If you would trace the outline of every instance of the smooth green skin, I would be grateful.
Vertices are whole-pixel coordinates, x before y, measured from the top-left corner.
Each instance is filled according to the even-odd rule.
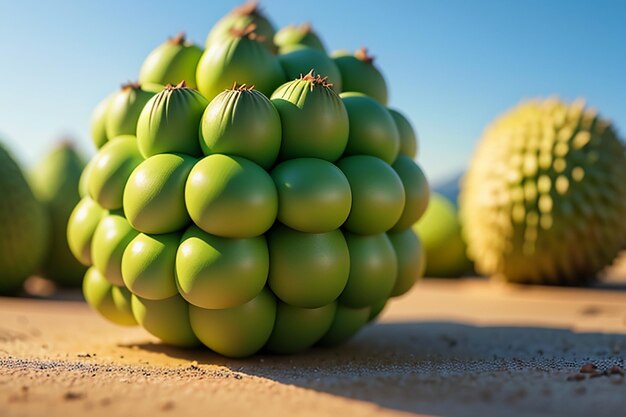
[[[264,348],[270,352],[278,354],[291,354],[305,350],[315,344],[328,330],[332,324],[337,306],[336,302],[314,309],[299,308],[280,302],[277,306],[276,319],[272,333]]]
[[[271,173],[278,192],[278,220],[290,228],[303,232],[318,233],[329,232],[339,228],[346,220],[349,214],[352,202],[350,184],[342,171],[333,164],[324,160],[312,158],[302,158],[286,161],[277,166]]]
[[[68,245],[67,236],[68,220],[75,206],[80,201],[79,190],[79,181],[84,165],[83,161],[71,143],[64,142],[59,144],[38,163],[31,172],[30,181],[34,193],[38,200],[46,207],[50,220],[50,226],[51,238],[49,251],[41,267],[41,275],[63,286],[80,286],[86,269],[73,255]]]
[[[197,65],[203,51],[197,46],[190,42],[177,43],[174,39],[170,39],[160,45],[150,53],[142,65],[139,75],[139,81],[141,84],[148,83],[152,83],[164,85],[170,84],[175,85],[184,80],[190,88],[196,88],[195,77]]]
[[[111,139],[123,135],[136,135],[137,123],[141,112],[146,104],[152,97],[155,93],[146,89],[131,87],[123,87],[121,90],[112,96],[106,113],[105,128],[107,138]]]
[[[309,25],[289,25],[280,29],[274,36],[274,42],[282,54],[282,50],[297,45],[301,45],[309,47],[326,54],[326,50],[321,40],[316,33],[311,30]],[[308,71],[302,72],[307,74]]]
[[[270,266],[268,282],[271,289],[277,297],[286,303],[296,307],[309,308],[319,308],[336,300],[346,286],[350,270],[350,257],[347,245],[343,235],[339,230],[316,234],[299,232],[278,224],[267,233],[270,261]]]
[[[87,271],[84,277],[82,286],[83,294],[88,305],[108,320],[116,324],[124,326],[133,326],[137,324],[131,310],[131,294],[126,288],[113,286],[95,267],[91,267]]]
[[[169,233],[185,228],[191,221],[185,206],[185,183],[197,159],[181,154],[159,154],[145,160],[137,166],[128,179],[124,190],[123,201],[124,213],[129,222],[134,228],[143,233],[156,234]]]
[[[391,230],[396,231],[404,230],[409,228],[422,217],[428,206],[430,195],[430,188],[427,180],[423,172],[417,163],[410,157],[403,155],[399,155],[392,167],[401,179],[405,193],[405,205],[401,217]]]
[[[81,199],[89,195],[88,189],[89,179],[94,163],[95,158],[91,158],[86,164],[83,169],[82,173],[80,175],[78,187],[78,192]]]
[[[180,347],[194,347],[200,345],[200,342],[195,335],[191,327],[189,316],[189,305],[185,302],[183,298],[177,294],[169,298],[161,300],[150,300],[141,298],[136,295],[132,295],[131,303],[131,307],[133,315],[138,324],[151,334],[160,339],[167,344]]]
[[[200,145],[205,155],[218,154],[224,154],[244,157],[267,169],[273,165],[280,149],[282,130],[280,118],[278,112],[266,96],[255,90],[246,90],[242,91],[229,89],[216,96],[207,107],[202,117],[200,129]]]
[[[359,92],[367,95],[373,98],[385,107],[388,101],[388,92],[386,82],[379,70],[373,64],[360,60],[353,55],[346,55],[342,53],[336,54],[334,53],[330,55],[334,60],[341,73],[343,82],[343,91],[350,92]]]
[[[114,94],[111,94],[97,104],[92,113],[91,118],[90,126],[92,141],[94,145],[99,150],[109,139],[106,132],[106,126],[105,128],[107,113]]]
[[[333,321],[329,329],[317,344],[324,346],[336,346],[345,342],[351,338],[369,321],[370,313],[370,307],[355,309],[338,304]]]
[[[198,89],[209,101],[225,90],[232,87],[234,82],[250,86],[254,85],[257,90],[268,96],[287,79],[276,57],[259,41],[244,37],[228,36],[221,41],[212,43],[203,54],[198,65],[196,78]]]
[[[110,213],[102,218],[95,230],[92,240],[92,251],[91,253],[93,264],[99,272],[103,274],[110,283],[117,286],[124,286],[124,282],[122,277],[121,264],[124,251],[129,243],[138,233],[128,222],[124,217],[118,214]]]
[[[416,233],[410,228],[403,231],[397,232],[388,232],[388,236],[396,254],[397,260],[397,274],[394,286],[390,296],[396,297],[407,293],[419,279],[423,277],[427,261],[424,249],[420,240]]]
[[[234,307],[245,303],[256,297],[263,288],[267,280],[269,268],[269,256],[267,243],[264,236],[245,239],[236,239],[219,237],[205,233],[196,226],[192,226],[184,233],[176,255],[176,277],[179,293],[190,303],[196,306],[208,309],[222,309]]]
[[[72,212],[68,220],[67,233],[67,240],[69,248],[74,257],[85,266],[91,266],[93,263],[91,252],[92,241],[97,227],[103,217],[108,213],[103,209],[89,197],[87,196],[81,199]]]
[[[282,139],[279,160],[285,160],[306,157],[312,157],[327,160],[333,162],[340,158],[344,151],[348,141],[349,129],[348,115],[342,100],[331,88],[316,84],[308,80],[294,80],[283,85],[276,90],[270,99],[280,114],[282,126]]]
[[[388,108],[389,112],[393,118],[399,133],[400,145],[399,154],[408,156],[409,158],[413,159],[417,156],[418,150],[418,144],[417,135],[413,127],[407,118],[400,112],[394,109]]]
[[[174,88],[164,90],[150,99],[141,112],[137,125],[137,139],[138,149],[144,158],[159,154],[170,153],[182,153],[198,157],[202,155],[199,140],[199,133],[198,128],[204,111],[209,102],[199,93],[191,88]]]
[[[394,249],[389,239],[385,233],[366,236],[345,232],[344,233],[350,256],[350,273],[346,286],[339,299],[343,305],[353,308],[359,308],[371,306],[382,298],[388,298],[392,291],[396,280],[398,264]]]
[[[328,77],[328,82],[332,83],[332,89],[339,94],[342,90],[342,82],[341,73],[334,62],[325,52],[309,47],[301,47],[297,48],[292,48],[287,52],[282,53],[278,55],[278,59],[288,79],[296,79],[313,69],[315,73],[323,77]]]
[[[16,162],[0,142],[0,294],[12,294],[17,291],[28,276],[36,272],[43,260],[49,247],[49,219],[44,207],[35,197],[20,168]]]
[[[178,294],[175,275],[176,271],[175,260],[182,233],[174,233],[155,235],[149,235],[140,233],[130,241],[123,253],[121,267],[124,284],[134,294],[147,300],[163,300]]]
[[[342,93],[340,96],[344,103],[349,118],[350,128],[348,143],[345,149],[345,155],[368,155],[375,156],[390,164],[394,162],[398,155],[400,147],[400,140],[398,130],[392,116],[387,109],[372,98],[359,93]]]
[[[222,355],[237,358],[249,356],[260,350],[270,337],[276,317],[276,299],[269,290],[265,289],[254,298],[244,304],[232,308],[212,310],[201,308],[191,305],[189,311],[191,326],[195,334],[202,343],[212,350]]]
[[[218,236],[237,238],[247,238],[262,235],[271,227],[276,218],[278,207],[278,198],[276,188],[270,175],[258,165],[244,158],[216,154],[205,157],[196,164],[189,175],[185,189],[185,199],[188,212],[195,224],[208,233]]]
[[[405,203],[405,194],[401,179],[391,166],[376,157],[362,155],[343,158],[337,164],[349,181],[352,193],[352,207],[344,228],[354,233],[366,235],[385,232],[392,228],[401,217]]]
[[[231,37],[230,30],[233,29],[243,30],[251,24],[255,24],[256,27],[254,31],[257,35],[261,36],[265,39],[261,43],[269,50],[274,53],[277,49],[273,42],[275,34],[275,30],[271,22],[257,10],[251,13],[241,14],[232,12],[220,19],[213,27],[209,33],[206,40],[205,45],[207,49],[214,43],[221,42],[226,38]]]
[[[94,158],[87,181],[87,188],[89,196],[101,206],[106,209],[111,210],[121,208],[123,203],[123,193],[128,179],[132,172],[143,160],[143,159],[137,148],[136,138],[134,136],[126,135],[112,139],[103,146]]]
[[[466,246],[461,234],[461,225],[456,208],[448,199],[438,193],[432,193],[428,207],[422,218],[412,227],[420,238],[426,253],[426,265],[425,276],[430,277],[459,277],[471,270],[471,264],[466,255]]]
[[[370,309],[368,321],[369,322],[375,321],[381,314],[384,310],[387,304],[388,300],[388,298],[383,298],[378,301],[371,306]]]

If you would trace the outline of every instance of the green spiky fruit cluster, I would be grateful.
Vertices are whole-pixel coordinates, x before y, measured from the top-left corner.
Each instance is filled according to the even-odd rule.
[[[389,298],[406,293],[422,274],[424,261],[419,240],[410,227],[426,209],[430,189],[420,167],[414,162],[417,146],[415,133],[403,114],[386,108],[387,92],[386,82],[370,58],[361,54],[330,58],[309,27],[286,30],[278,37],[281,53],[273,42],[274,27],[257,8],[247,5],[222,18],[210,33],[204,52],[178,37],[153,51],[141,70],[141,79],[152,84],[130,84],[108,98],[95,110],[91,129],[99,152],[86,168],[83,183],[87,194],[76,208],[67,228],[71,250],[89,269],[82,284],[88,303],[110,320],[123,325],[138,324],[167,343],[186,347],[201,343],[224,356],[248,356],[263,348],[276,353],[292,353],[316,344],[332,345],[344,342],[380,313]],[[179,74],[195,74],[194,83],[187,83]],[[354,87],[351,92],[339,87],[343,80]]]
[[[26,278],[37,271],[41,265],[48,249],[49,233],[49,222],[47,214],[44,208],[36,199],[20,168],[4,147],[0,144],[0,200],[0,294],[9,294],[18,290]]]
[[[611,123],[578,101],[569,104],[556,99],[524,102],[498,119],[486,129],[462,185],[460,208],[470,257],[475,261],[478,271],[514,282],[563,285],[578,285],[590,282],[599,271],[613,260],[626,243],[626,151]]]

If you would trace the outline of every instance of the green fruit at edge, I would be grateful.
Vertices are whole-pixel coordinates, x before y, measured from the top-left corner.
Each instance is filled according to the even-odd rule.
[[[157,234],[174,232],[184,228],[191,222],[185,206],[185,185],[187,178],[197,159],[181,154],[160,154],[147,158],[135,168],[129,177],[124,189],[123,200],[124,213],[129,223],[137,230],[144,233]]]
[[[310,73],[298,79],[287,83],[279,87],[271,97],[272,102],[280,114],[282,126],[282,140],[279,159],[284,160],[305,157],[312,157],[327,160],[333,162],[340,158],[344,151],[348,140],[349,130],[349,124],[348,115],[342,100],[322,78]]]
[[[471,270],[471,265],[466,255],[466,247],[461,234],[461,225],[458,213],[453,203],[440,194],[433,193],[426,211],[423,216],[413,227],[420,238],[426,253],[426,265],[425,276],[430,277],[459,277]]]
[[[130,242],[138,233],[128,222],[122,215],[110,213],[102,218],[95,230],[92,241],[92,257],[95,268],[112,284],[118,286],[124,286],[121,269],[122,256],[126,247]]]
[[[134,294],[146,300],[163,300],[178,294],[175,275],[175,267],[176,256],[182,233],[176,233],[149,235],[141,233],[134,237],[123,252],[121,268],[124,284]]]
[[[319,74],[322,77],[327,77],[330,84],[333,90],[339,94],[342,90],[342,82],[341,73],[334,62],[325,52],[309,47],[292,47],[289,51],[278,55],[278,59],[288,79],[296,79],[307,73],[313,69],[315,74]]]
[[[417,135],[409,120],[401,113],[394,109],[387,109],[393,118],[399,133],[400,145],[399,153],[413,159],[417,156],[418,144]]]
[[[343,53],[337,54],[331,54],[335,62],[341,73],[343,82],[343,91],[348,92],[357,92],[365,94],[371,97],[386,107],[388,100],[388,94],[386,82],[379,70],[373,64],[373,57],[369,56],[365,48],[361,48],[352,55]]]
[[[329,329],[317,344],[324,346],[335,346],[343,343],[351,338],[369,321],[370,313],[370,307],[355,309],[338,304],[333,321]]]
[[[0,294],[7,294],[15,292],[27,278],[38,270],[49,248],[49,219],[44,207],[35,197],[20,168],[1,143],[0,146],[0,211]]]
[[[426,178],[423,172],[417,163],[410,158],[404,155],[399,155],[392,167],[401,179],[405,193],[405,205],[401,217],[391,230],[396,231],[404,230],[409,228],[422,217],[428,206],[430,194],[430,188]]]
[[[209,101],[226,89],[231,88],[235,84],[253,86],[267,97],[279,86],[285,82],[285,75],[277,59],[256,37],[256,33],[243,30],[226,36],[218,42],[211,43],[199,61],[196,78],[198,89]]]
[[[132,172],[143,160],[143,159],[137,148],[137,142],[134,136],[126,135],[112,139],[101,148],[90,164],[91,165],[88,180],[87,187],[90,197],[105,209],[113,210],[121,208],[123,203],[123,193],[128,179]]]
[[[402,295],[409,291],[417,281],[423,277],[427,261],[426,255],[422,244],[419,238],[412,228],[397,232],[388,232],[388,236],[396,254],[397,262],[397,274],[394,286],[391,295],[393,297]]]
[[[182,153],[198,157],[202,155],[199,140],[199,134],[198,127],[204,111],[208,104],[207,100],[195,90],[186,87],[184,82],[175,86],[169,85],[162,91],[151,98],[142,110],[138,120],[137,129],[137,139],[138,149],[144,158],[163,153]]]
[[[336,300],[343,290],[347,282],[350,269],[350,257],[347,245],[343,235],[339,230],[316,234],[299,232],[278,224],[267,233],[270,258],[270,266],[268,284],[276,296],[284,302],[296,307],[309,308],[319,308]]]
[[[93,264],[91,247],[94,234],[97,227],[103,217],[108,213],[103,209],[89,197],[86,196],[75,206],[68,220],[67,233],[67,240],[69,248],[76,259],[86,266],[90,266]]]
[[[55,148],[38,163],[32,171],[30,177],[34,194],[46,207],[50,218],[51,232],[50,249],[40,271],[43,276],[62,285],[79,286],[86,269],[73,255],[68,245],[67,234],[68,220],[74,208],[80,200],[79,191],[79,181],[84,166],[83,162],[70,142],[64,142]]]
[[[398,267],[395,251],[389,239],[385,233],[363,236],[346,232],[344,233],[350,256],[350,274],[346,285],[339,299],[340,303],[351,308],[361,308],[371,306],[382,298],[388,298],[394,288]]]
[[[271,335],[276,316],[276,300],[270,291],[265,289],[253,299],[246,303],[238,306],[226,309],[204,309],[191,305],[189,309],[191,326],[195,334],[202,343],[219,354],[230,357],[244,357],[252,355],[261,349]]]
[[[78,187],[78,191],[80,198],[84,198],[84,197],[88,196],[89,192],[88,191],[89,177],[91,173],[93,166],[93,162],[95,158],[91,158],[86,164],[83,169],[80,175]]]
[[[195,226],[191,226],[183,235],[176,257],[176,276],[179,293],[190,303],[196,306],[209,309],[221,309],[234,307],[248,302],[258,295],[264,287],[267,280],[269,267],[269,258],[267,244],[264,236],[245,239],[238,239],[218,237],[206,233]]]
[[[214,235],[225,237],[244,238],[262,235],[271,227],[276,218],[278,207],[277,191],[271,176],[259,166],[244,158],[215,154],[205,157],[196,164],[189,175],[185,189],[185,198],[187,209],[192,220],[203,230]]]
[[[149,300],[140,298],[136,295],[132,295],[131,303],[132,313],[138,324],[151,334],[168,344],[180,347],[194,347],[200,345],[200,341],[196,337],[191,327],[189,315],[189,305],[177,294],[169,298],[161,300]]]
[[[299,25],[289,25],[280,29],[274,36],[274,42],[281,52],[285,49],[298,45],[306,46],[312,48],[325,54],[326,50],[320,38],[312,29],[311,25],[307,23]]]
[[[91,267],[87,271],[83,280],[82,288],[85,299],[90,306],[108,320],[116,324],[124,326],[133,326],[137,324],[131,310],[131,294],[126,288],[113,286],[95,267]]]
[[[270,51],[275,52],[276,48],[273,42],[275,31],[274,27],[267,17],[261,12],[256,1],[248,1],[240,6],[236,7],[218,21],[213,27],[209,33],[206,40],[206,46],[208,49],[212,43],[219,42],[230,34],[232,29],[239,30],[243,30],[254,24],[255,32],[261,39],[260,40]]]
[[[139,80],[140,84],[149,83],[164,85],[170,84],[175,85],[184,80],[190,88],[196,88],[195,81],[195,75],[198,62],[202,54],[202,50],[197,46],[191,42],[186,40],[184,32],[177,35],[177,36],[170,38],[151,52],[142,65],[139,76]]]
[[[207,107],[203,115],[200,130],[200,144],[205,155],[222,154],[240,156],[248,159],[267,169],[273,165],[277,157],[280,148],[282,128],[279,114],[268,98],[260,92],[248,87],[240,87],[226,90],[216,96]]]
[[[340,169],[328,161],[312,158],[301,158],[286,161],[277,166],[271,173],[278,192],[278,213],[277,217],[280,222],[293,229],[304,232],[317,233],[329,232],[339,228],[345,221],[349,214],[352,200],[349,182]]]
[[[400,218],[404,209],[405,201],[405,192],[400,178],[390,165],[375,157],[362,155],[343,158],[337,164],[349,181],[352,193],[352,207],[344,227],[351,232],[364,235],[382,233],[392,228]]]
[[[284,303],[279,302],[277,306],[276,319],[272,333],[264,348],[271,352],[279,354],[291,354],[305,350],[315,344],[328,330],[332,324],[337,306],[335,302],[329,304],[318,308],[310,309],[294,307]]]
[[[92,141],[95,147],[99,150],[109,139],[109,138],[106,132],[106,118],[109,107],[114,94],[111,94],[97,104],[92,113],[90,124]]]
[[[389,299],[387,298],[382,298],[371,306],[370,305],[370,309],[368,321],[369,322],[375,321],[381,314],[384,310],[387,305],[387,303]]]
[[[106,112],[105,129],[107,138],[111,139],[123,135],[136,135],[137,122],[141,112],[146,104],[154,94],[154,92],[146,90],[138,84],[131,84],[133,83],[122,86],[121,90],[113,95],[110,100],[108,108]]]
[[[398,130],[393,118],[387,109],[372,98],[360,93],[341,93],[341,97],[347,110],[350,126],[349,137],[345,151],[345,155],[368,155],[375,156],[390,164],[395,161],[400,149],[400,140]]]

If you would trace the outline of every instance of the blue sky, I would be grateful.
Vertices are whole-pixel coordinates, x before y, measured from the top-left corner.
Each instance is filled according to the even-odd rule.
[[[464,168],[485,125],[493,118],[524,98],[555,95],[568,99],[583,97],[604,115],[613,120],[624,138],[626,127],[626,1],[507,0],[341,1],[320,0],[309,2],[266,0],[261,4],[278,27],[310,20],[330,49],[353,49],[367,45],[385,75],[390,88],[390,105],[403,111],[417,128],[420,138],[420,153],[418,158],[433,183],[443,180]],[[0,1],[0,78],[3,82],[0,97],[0,138],[25,164],[32,164],[62,135],[73,135],[86,156],[94,152],[89,136],[89,116],[96,103],[125,81],[135,79],[145,55],[171,35],[184,30],[192,40],[202,45],[210,26],[239,1],[185,1],[167,2],[145,1]]]

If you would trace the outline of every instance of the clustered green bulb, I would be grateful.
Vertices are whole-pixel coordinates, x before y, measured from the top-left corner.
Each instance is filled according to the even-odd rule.
[[[84,196],[73,213],[67,229],[71,249],[81,262],[91,266],[83,283],[87,301],[104,316],[119,324],[139,324],[166,343],[182,346],[201,344],[225,356],[248,356],[262,349],[277,353],[293,353],[317,344],[332,345],[344,342],[382,311],[388,299],[406,293],[423,274],[424,257],[420,242],[410,227],[423,213],[429,198],[429,186],[419,166],[414,161],[416,136],[406,118],[387,109],[379,97],[371,98],[364,89],[344,92],[345,80],[365,76],[367,69],[341,70],[310,31],[302,36],[275,34],[270,22],[249,4],[220,20],[207,39],[206,49],[198,61],[171,58],[185,52],[180,44],[162,46],[150,55],[141,72],[143,82],[168,83],[157,92],[132,84],[108,99],[94,112],[94,141],[101,147],[81,178]],[[196,91],[188,81],[155,76],[159,74],[195,74]]]
[[[566,103],[556,99],[524,102],[495,121],[485,130],[461,187],[460,211],[469,254],[480,272],[513,282],[578,285],[590,282],[600,270],[612,262],[626,244],[626,149],[610,122],[600,116],[581,101]]]

